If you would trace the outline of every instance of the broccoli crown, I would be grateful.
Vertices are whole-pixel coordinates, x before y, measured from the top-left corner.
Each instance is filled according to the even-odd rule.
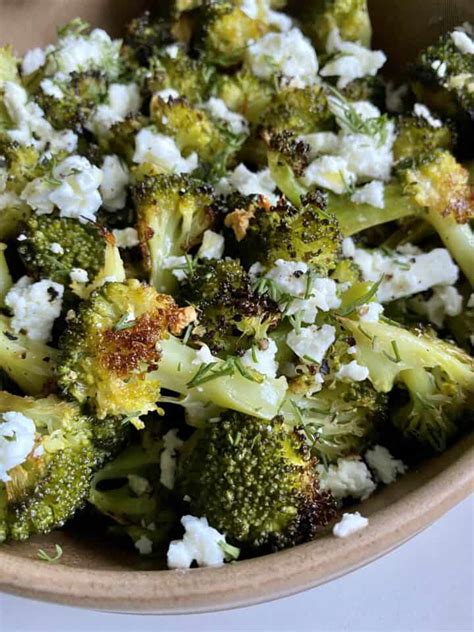
[[[223,67],[232,66],[242,60],[249,40],[257,40],[268,30],[268,26],[260,20],[251,18],[233,3],[227,0],[204,0],[198,11],[198,27],[193,38],[193,46],[209,61]]]
[[[110,128],[109,132],[99,139],[99,144],[100,148],[104,154],[115,154],[121,157],[129,164],[133,164],[133,155],[135,151],[135,137],[137,133],[146,123],[146,118],[138,114],[134,115],[130,114],[122,121],[117,122]]]
[[[160,291],[172,291],[176,286],[176,279],[169,270],[165,269],[165,258],[172,256],[182,256],[200,241],[202,234],[213,224],[213,215],[212,206],[214,202],[212,187],[200,181],[182,174],[176,175],[159,174],[145,177],[134,185],[132,192],[137,212],[137,227],[145,265],[150,273],[150,282]]]
[[[156,410],[156,403],[159,397],[159,382],[155,374],[161,355],[159,344],[179,318],[179,312],[171,296],[160,295],[152,288],[134,279],[124,283],[107,283],[81,304],[78,314],[59,341],[60,355],[58,370],[58,385],[64,394],[90,407],[101,420],[107,416],[125,416],[134,419],[147,412]]]
[[[103,264],[107,234],[101,227],[91,223],[83,224],[73,219],[60,217],[56,215],[39,215],[33,214],[27,221],[23,232],[27,238],[18,245],[18,251],[30,275],[37,279],[46,278],[65,285],[70,284],[70,273],[73,268],[81,268],[87,271],[90,279],[94,278]],[[53,244],[59,244],[58,252],[54,252]]]
[[[35,178],[44,175],[47,171],[47,161],[40,161],[40,152],[31,145],[23,146],[16,142],[11,140],[0,132],[0,151],[1,161],[8,170],[7,190],[20,194],[28,183]]]
[[[257,341],[266,339],[267,332],[277,325],[280,315],[277,304],[266,295],[262,296],[253,289],[251,278],[238,261],[230,260],[209,260],[194,266],[192,275],[187,277],[180,288],[180,299],[195,306],[198,314],[199,326],[195,328],[199,336],[193,332],[191,338],[192,342],[204,341],[215,354],[238,355],[243,353]]]
[[[213,84],[213,94],[224,101],[229,109],[235,112],[238,112],[244,116],[252,123],[257,123],[262,117],[263,113],[275,95],[275,86],[269,81],[256,77],[248,68],[242,68],[232,74],[225,74],[221,73],[217,75]]]
[[[455,144],[455,133],[452,127],[448,125],[443,125],[440,127],[433,127],[425,118],[414,116],[401,116],[398,121],[398,132],[393,149],[394,158],[396,161],[406,159],[417,159],[432,155],[435,150],[440,149],[451,151]]]
[[[99,70],[92,70],[85,72],[73,72],[67,82],[57,82],[57,87],[62,91],[63,95],[60,99],[47,94],[41,88],[34,97],[43,110],[47,119],[57,129],[72,129],[80,133],[84,125],[95,107],[106,97],[108,84],[106,75]]]
[[[278,259],[289,261],[302,261],[311,265],[323,275],[335,267],[340,250],[342,240],[337,219],[325,210],[325,197],[319,191],[305,197],[299,210],[281,198],[273,208],[263,204],[250,206],[246,218],[248,224],[243,237],[237,230],[242,224],[241,211],[238,209],[227,215],[225,221],[226,227],[232,227],[235,240],[235,248],[245,265],[249,266],[257,261],[265,265],[271,265]]]
[[[225,533],[230,540],[253,549],[279,549],[309,540],[334,517],[334,501],[328,493],[320,491],[315,473],[315,460],[311,456],[300,431],[287,429],[280,417],[274,418],[270,423],[251,417],[235,413],[227,413],[217,422],[196,431],[183,451],[178,470],[178,483],[182,492],[190,496],[193,513],[207,517],[211,525]]]
[[[142,15],[130,22],[127,26],[124,39],[124,53],[125,57],[133,60],[140,65],[147,66],[151,58],[157,54],[163,45],[172,42],[170,23],[159,18],[152,18],[149,11],[145,11]]]
[[[23,540],[36,533],[46,533],[62,525],[82,507],[89,491],[91,478],[95,470],[116,452],[126,436],[126,430],[116,423],[112,424],[107,420],[102,422],[82,415],[75,404],[62,401],[53,396],[37,400],[26,397],[21,397],[2,392],[0,396],[0,412],[17,411],[33,420],[36,428],[35,448],[25,462],[9,471],[11,480],[0,486],[0,540],[10,539]]]
[[[349,83],[340,91],[343,96],[350,101],[369,101],[378,107],[383,110],[385,107],[385,84],[381,77],[377,76],[366,76],[354,80]]]
[[[19,60],[17,59],[11,46],[0,47],[0,84],[4,81],[18,81],[18,66]]]

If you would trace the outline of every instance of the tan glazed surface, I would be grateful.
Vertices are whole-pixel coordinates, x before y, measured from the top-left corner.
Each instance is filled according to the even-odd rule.
[[[369,527],[346,540],[336,539],[329,534],[305,545],[256,559],[239,562],[215,569],[194,569],[187,571],[152,570],[143,566],[146,562],[92,536],[65,531],[34,538],[26,543],[14,543],[0,546],[0,590],[37,599],[98,609],[127,612],[183,613],[215,610],[253,604],[287,595],[313,587],[351,571],[386,553],[422,530],[474,490],[474,436],[470,435],[442,455],[431,460],[387,488],[380,491],[360,506],[363,514],[369,518]],[[12,43],[20,52],[53,39],[56,25],[78,15],[119,34],[117,27],[149,4],[143,0],[0,0],[0,44]],[[446,28],[467,20],[474,21],[474,2],[392,0],[388,13],[386,0],[371,0],[377,44],[390,54],[412,56],[418,46],[424,44]],[[53,549],[56,542],[62,545],[64,553],[59,563],[50,564],[37,560],[38,548]]]

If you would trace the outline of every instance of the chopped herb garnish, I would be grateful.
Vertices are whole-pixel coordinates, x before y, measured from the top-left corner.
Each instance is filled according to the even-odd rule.
[[[63,554],[63,549],[59,544],[55,544],[55,554],[52,556],[42,549],[39,549],[37,554],[39,559],[50,563],[54,563],[58,562],[61,558]]]

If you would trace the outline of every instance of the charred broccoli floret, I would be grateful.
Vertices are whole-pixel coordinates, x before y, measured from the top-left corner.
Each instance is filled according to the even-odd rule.
[[[161,50],[162,46],[172,42],[171,28],[168,22],[160,18],[152,18],[150,12],[146,11],[140,16],[132,21],[127,25],[124,40],[124,57],[135,61],[140,65],[147,66],[151,58],[155,56]]]
[[[395,424],[407,438],[413,439],[423,446],[441,451],[463,426],[467,426],[473,421],[469,419],[474,401],[474,363],[467,353],[448,342],[429,334],[407,329],[385,321],[360,323],[354,320],[341,319],[343,327],[352,334],[356,342],[356,361],[369,369],[370,379],[376,389],[381,392],[390,392],[394,385],[398,385],[407,392],[409,403],[398,407],[392,417]]]
[[[0,413],[3,417],[3,424],[7,421],[5,414],[10,412],[22,414],[34,424],[31,449],[25,460],[8,471],[8,480],[0,485],[0,540],[24,540],[36,533],[46,533],[63,525],[85,503],[94,471],[116,452],[125,437],[125,429],[108,420],[100,421],[82,415],[76,405],[62,401],[54,396],[36,400],[32,398],[15,396],[5,392],[0,392]],[[15,433],[4,435],[12,441],[20,441]]]
[[[188,276],[181,285],[179,296],[182,302],[192,304],[197,310],[199,326],[196,331],[204,330],[201,336],[191,335],[191,341],[196,342],[201,341],[207,344],[214,354],[241,355],[254,344],[265,344],[268,331],[275,327],[281,317],[277,304],[266,296],[262,296],[253,290],[251,278],[237,260],[211,260],[204,261],[193,267],[192,275]]]
[[[267,146],[267,156],[268,166],[273,179],[278,187],[292,204],[298,207],[301,207],[301,199],[306,193],[306,189],[298,182],[298,178],[303,175],[305,169],[309,163],[309,145],[302,140],[298,140],[291,132],[285,131],[275,134],[267,130],[261,130],[261,137]]]
[[[282,199],[274,207],[264,204],[258,204],[245,211],[236,210],[226,216],[224,225],[233,229],[234,247],[246,266],[249,266],[257,261],[269,266],[279,259],[309,263],[321,274],[326,274],[335,267],[340,251],[342,239],[336,217],[325,210],[326,202],[325,197],[320,191],[305,197],[299,209]],[[245,222],[245,232],[241,232]],[[231,232],[228,239],[232,239]]]
[[[311,457],[303,436],[298,430],[288,430],[280,417],[264,423],[253,417],[228,412],[218,421],[196,431],[182,451],[178,472],[178,488],[190,496],[191,511],[196,515],[205,515],[212,526],[225,533],[229,540],[251,550],[277,550],[309,540],[335,516],[335,503],[328,493],[320,491],[315,472],[316,461]]]
[[[425,156],[429,156],[437,149],[444,149],[451,152],[455,144],[455,134],[450,126],[445,124],[438,127],[434,127],[424,118],[417,116],[401,116],[398,121],[398,133],[393,148],[393,153],[395,161],[406,159],[417,159]]]
[[[230,110],[241,114],[251,122],[256,124],[262,117],[263,113],[270,103],[275,94],[275,86],[270,82],[257,77],[248,69],[243,68],[232,74],[225,74],[221,73],[216,76],[213,86],[213,95],[222,99]]]
[[[158,175],[151,177],[146,177],[134,187],[132,192],[137,211],[137,227],[145,265],[150,274],[150,282],[160,291],[172,291],[176,286],[177,280],[165,265],[167,257],[184,256],[194,245],[198,244],[204,231],[211,226],[213,215],[211,209],[213,202],[212,188],[208,185],[184,175]]]
[[[133,164],[133,157],[135,150],[135,135],[148,123],[146,118],[138,114],[128,116],[122,121],[115,123],[105,135],[99,139],[99,144],[100,148],[104,154],[115,154],[119,156],[129,164]]]

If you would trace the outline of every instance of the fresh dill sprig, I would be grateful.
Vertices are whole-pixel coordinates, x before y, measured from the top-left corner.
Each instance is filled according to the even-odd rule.
[[[50,563],[54,563],[58,562],[61,558],[63,554],[63,549],[59,544],[55,544],[55,555],[50,555],[45,551],[43,549],[39,549],[37,553],[38,558],[43,561]]]

